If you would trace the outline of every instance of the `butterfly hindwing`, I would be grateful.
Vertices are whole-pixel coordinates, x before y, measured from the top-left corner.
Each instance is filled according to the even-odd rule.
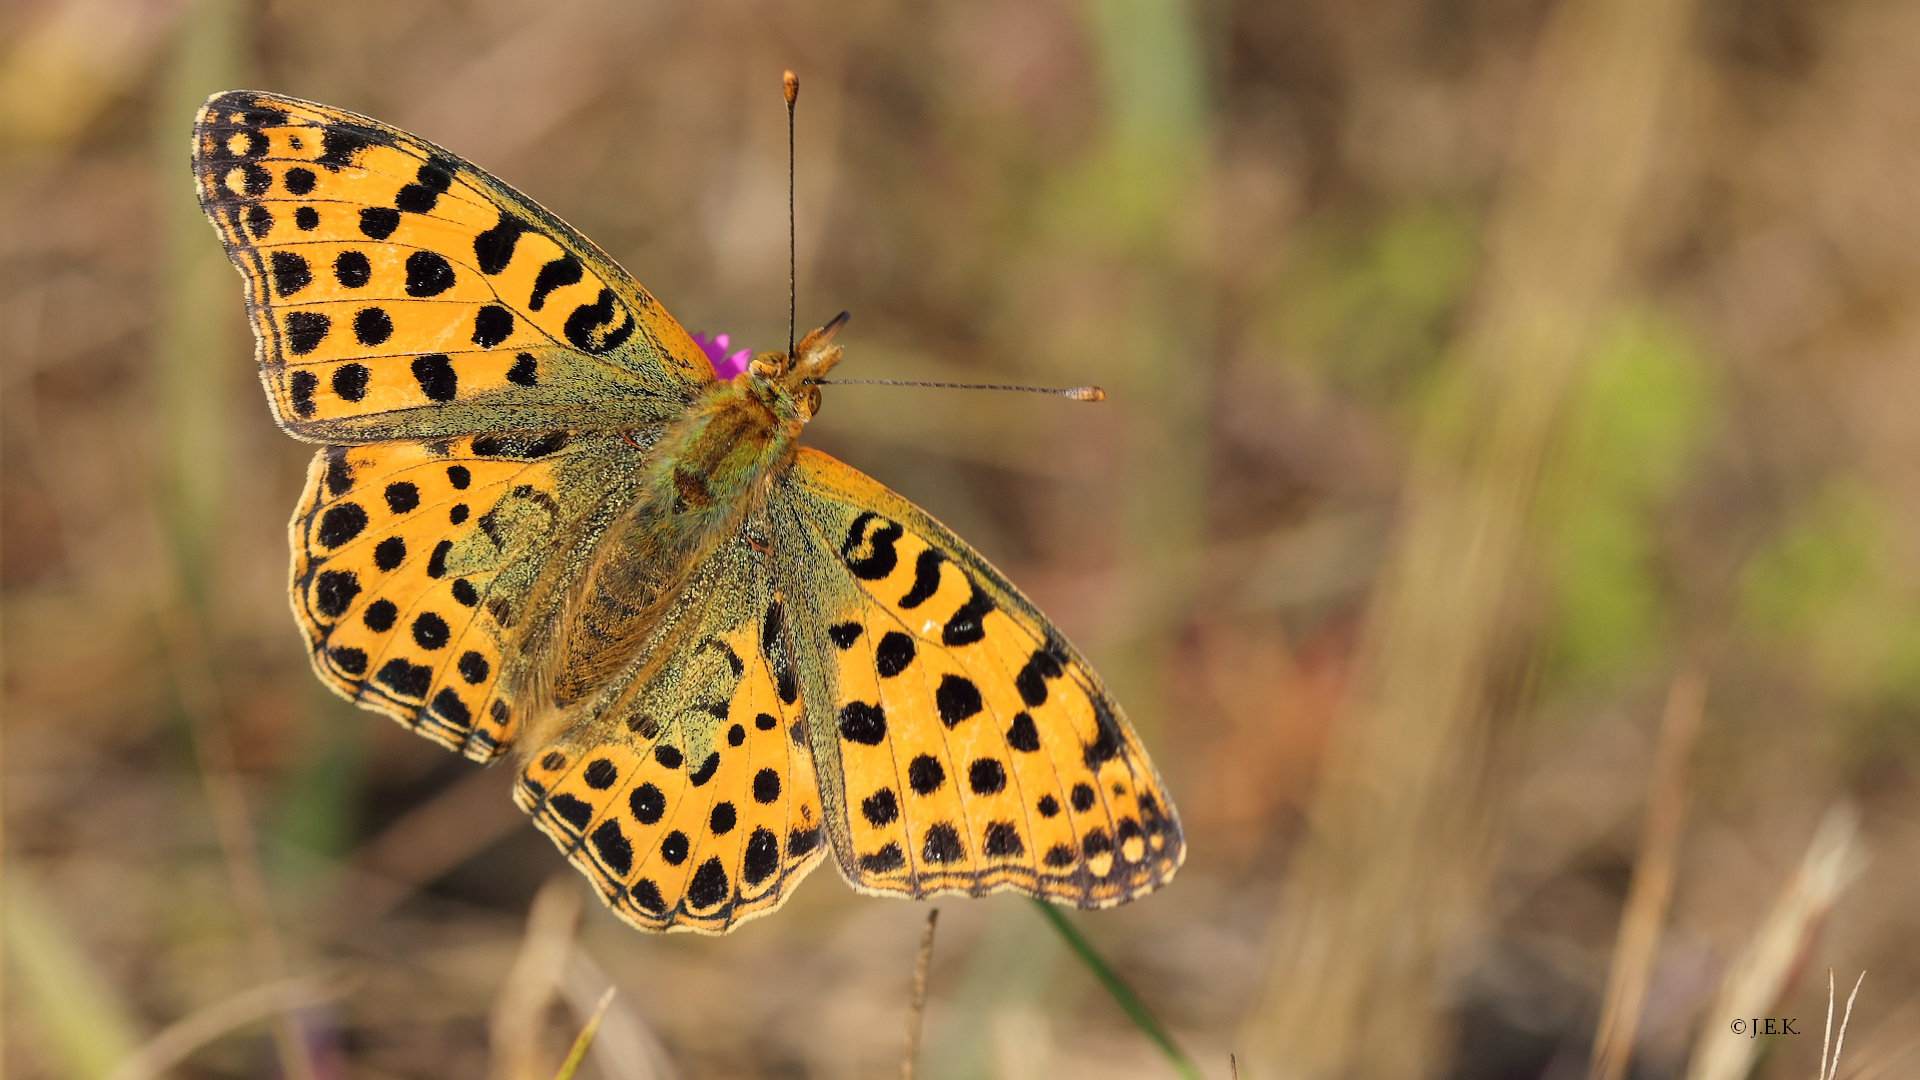
[[[741,921],[776,909],[825,852],[819,792],[801,715],[783,604],[772,588],[762,554],[734,540],[705,560],[623,677],[612,679],[559,739],[535,751],[516,790],[516,801],[591,880],[620,917],[644,929],[723,933]]]
[[[319,675],[335,690],[479,761],[501,754],[520,724],[525,673],[519,646],[527,631],[543,624],[557,600],[529,609],[557,592],[553,553],[591,545],[634,474],[623,458],[638,460],[617,434],[560,431],[529,434],[476,436],[433,443],[393,442],[323,448],[314,458],[305,492],[290,525],[293,605]]]
[[[258,91],[217,94],[202,107],[194,128],[193,161],[200,202],[245,281],[263,381],[281,426],[312,441],[353,442],[539,428],[603,428],[675,418],[714,377],[698,346],[622,268],[569,226],[501,181],[433,144],[357,114]]]
[[[803,449],[775,507],[782,589],[805,596],[798,651],[816,761],[826,790],[828,822],[845,876],[863,891],[921,896],[952,890],[976,895],[1004,889],[1085,907],[1111,906],[1151,890],[1172,876],[1185,854],[1175,810],[1136,736],[1096,675],[1037,610],[994,569],[938,522],[873,480],[816,451]]]

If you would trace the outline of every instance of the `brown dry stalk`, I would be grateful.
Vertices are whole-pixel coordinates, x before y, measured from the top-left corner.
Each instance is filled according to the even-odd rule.
[[[1312,1080],[1349,1076],[1410,1080],[1427,1075],[1447,1049],[1441,959],[1456,946],[1484,887],[1495,797],[1487,778],[1493,722],[1503,672],[1528,652],[1518,611],[1526,596],[1525,568],[1540,477],[1586,360],[1590,330],[1620,270],[1624,229],[1647,172],[1663,88],[1679,61],[1692,9],[1691,0],[1565,0],[1551,16],[1535,55],[1509,165],[1488,224],[1483,262],[1446,387],[1432,398],[1404,487],[1400,523],[1370,604],[1349,700],[1329,743],[1305,841],[1276,915],[1267,987],[1249,1021],[1246,1050],[1268,1075]]]
[[[310,976],[254,987],[204,1007],[168,1025],[113,1070],[107,1080],[145,1080],[161,1076],[203,1046],[255,1021],[327,1003],[343,995],[344,988]]]
[[[232,751],[223,697],[195,616],[179,603],[161,603],[158,613],[162,638],[180,706],[188,720],[203,787],[216,828],[230,884],[244,923],[256,975],[267,983],[279,983],[286,979],[286,959],[268,886],[258,858],[257,840]],[[283,1068],[292,1080],[314,1080],[313,1068],[294,1004],[280,1011],[273,1026],[274,1041]]]
[[[513,830],[526,825],[529,819],[512,803],[511,788],[516,775],[509,769],[478,769],[405,814],[343,860],[343,876],[332,909],[331,919],[337,935],[373,924],[420,887],[442,876]]]
[[[929,971],[938,913],[938,908],[929,911],[917,955],[910,995],[910,1005],[902,1064],[902,1080],[913,1080],[917,1074],[917,1061],[920,1048]]]
[[[1844,804],[1831,809],[1819,824],[1795,873],[1788,879],[1768,914],[1724,976],[1719,994],[1703,1020],[1686,1073],[1687,1080],[1740,1080],[1748,1074],[1762,1040],[1731,1030],[1730,1020],[1764,1016],[1778,1000],[1795,965],[1819,923],[1838,896],[1863,868],[1864,860],[1854,847],[1859,815]]]
[[[490,1017],[491,1076],[496,1080],[541,1080],[550,1075],[538,1067],[541,1034],[547,1008],[557,995],[582,909],[581,895],[570,871],[549,880],[536,895],[530,907],[525,933],[519,950],[493,1006]]]
[[[1706,693],[1706,677],[1697,667],[1688,665],[1675,674],[1669,689],[1654,754],[1651,783],[1639,854],[1621,920],[1588,1073],[1589,1080],[1621,1080],[1631,1056],[1653,964],[1672,893],[1678,845],[1687,798],[1687,764],[1699,730]]]

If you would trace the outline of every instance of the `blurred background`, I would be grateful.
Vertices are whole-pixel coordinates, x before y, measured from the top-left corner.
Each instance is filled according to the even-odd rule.
[[[641,936],[606,914],[508,801],[508,770],[477,768],[320,688],[286,607],[286,524],[312,452],[274,429],[256,379],[239,283],[193,201],[187,132],[208,92],[259,87],[365,112],[440,143],[530,194],[610,251],[689,328],[775,348],[786,329],[783,67],[798,70],[798,303],[803,329],[849,308],[845,376],[1104,384],[1107,404],[856,386],[833,391],[807,438],[926,506],[1000,565],[1100,667],[1130,711],[1180,807],[1191,855],[1170,888],[1119,910],[1071,916],[1214,1078],[1234,1051],[1248,1077],[1812,1077],[1832,967],[1844,993],[1863,969],[1843,1075],[1906,1076],[1920,1063],[1920,74],[1920,6],[1884,0],[977,0],[973,2],[8,0],[0,5],[0,626],[4,655],[4,1065],[12,1077],[103,1078],[137,1051],[181,1077],[548,1077],[602,987],[622,989],[583,1077],[878,1077],[897,1073],[923,904],[858,897],[822,868],[781,912],[721,938]],[[1023,899],[942,900],[921,1075],[943,1078],[1162,1077],[1170,1070]],[[1731,1036],[1732,1017],[1797,1017],[1794,1037]]]

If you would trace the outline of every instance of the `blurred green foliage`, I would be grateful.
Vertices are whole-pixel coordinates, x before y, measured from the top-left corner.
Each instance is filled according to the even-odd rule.
[[[1317,371],[1339,388],[1404,417],[1424,398],[1475,265],[1477,250],[1476,221],[1461,209],[1438,203],[1395,207],[1360,222],[1332,215],[1305,228],[1297,255],[1269,282],[1264,303],[1263,334],[1285,354]]]
[[[1801,674],[1842,704],[1854,710],[1875,711],[1895,706],[1908,716],[1920,703],[1920,611],[1896,564],[1897,529],[1878,492],[1856,478],[1840,478],[1823,487],[1746,566],[1741,581],[1742,623],[1787,662],[1801,664]]]
[[[1548,671],[1574,684],[1622,673],[1664,652],[1675,632],[1674,590],[1663,580],[1659,563],[1660,530],[1668,506],[1696,463],[1697,451],[1715,424],[1716,393],[1701,351],[1675,320],[1656,310],[1638,309],[1619,313],[1602,329],[1566,427],[1558,470],[1549,479],[1542,555],[1557,602],[1544,656]]]

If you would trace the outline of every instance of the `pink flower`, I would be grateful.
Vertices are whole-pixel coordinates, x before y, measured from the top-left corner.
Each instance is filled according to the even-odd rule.
[[[723,333],[715,335],[710,339],[705,335],[697,332],[692,334],[692,338],[701,348],[712,365],[717,378],[723,381],[730,380],[745,370],[751,356],[751,349],[741,349],[728,356],[727,351],[730,345],[729,335]]]

